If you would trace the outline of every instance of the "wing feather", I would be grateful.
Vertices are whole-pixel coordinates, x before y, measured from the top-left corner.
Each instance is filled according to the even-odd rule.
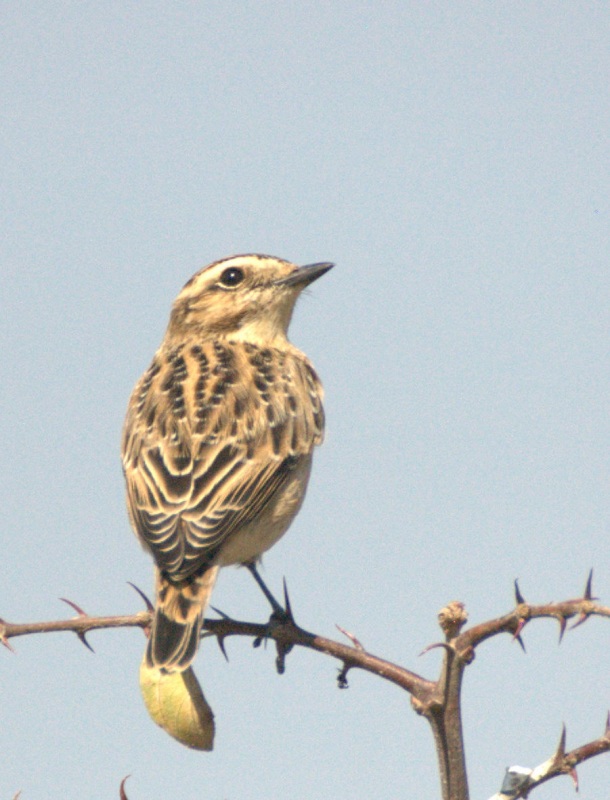
[[[180,347],[178,351],[158,355],[137,386],[132,396],[123,434],[123,462],[127,485],[128,505],[132,524],[144,546],[151,551],[159,567],[175,580],[182,580],[212,561],[226,540],[261,514],[303,459],[309,458],[312,447],[321,441],[323,422],[320,383],[304,357],[288,359],[285,353],[234,343],[231,347],[208,343]],[[218,376],[214,382],[202,380],[202,363],[206,374]]]

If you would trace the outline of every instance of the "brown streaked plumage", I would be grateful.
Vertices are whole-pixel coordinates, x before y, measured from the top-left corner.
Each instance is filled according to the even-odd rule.
[[[123,434],[122,451],[129,515],[137,536],[156,561],[156,609],[146,657],[147,664],[167,672],[187,669],[197,652],[203,616],[220,566],[253,562],[282,536],[301,506],[308,481],[314,446],[322,442],[324,423],[321,383],[307,357],[288,341],[286,333],[297,297],[302,289],[333,266],[327,263],[299,268],[284,260],[258,255],[243,255],[216,262],[199,271],[186,284],[174,303],[166,335],[150,366],[135,387],[129,403]]]

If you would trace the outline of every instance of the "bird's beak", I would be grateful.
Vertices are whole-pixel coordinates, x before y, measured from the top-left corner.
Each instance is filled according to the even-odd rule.
[[[305,287],[323,275],[335,265],[330,262],[322,262],[303,266],[298,268],[288,276],[273,282],[277,286],[296,286]]]

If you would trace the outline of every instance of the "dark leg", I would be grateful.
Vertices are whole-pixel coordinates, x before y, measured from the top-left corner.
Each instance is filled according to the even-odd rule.
[[[254,562],[245,563],[244,565],[250,572],[273,609],[273,616],[278,619],[285,619],[290,616],[290,612],[288,608],[285,609],[276,599],[266,585],[259,573]]]

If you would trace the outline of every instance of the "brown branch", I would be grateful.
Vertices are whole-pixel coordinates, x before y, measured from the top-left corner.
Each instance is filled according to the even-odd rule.
[[[137,627],[145,628],[150,625],[151,615],[147,612],[139,612],[131,615],[107,616],[103,617],[79,616],[71,619],[32,623],[22,623],[16,624],[0,619],[0,641],[6,645],[8,640],[20,636],[41,633],[66,632],[73,632],[77,634],[85,634],[90,631],[99,629]]]
[[[252,636],[258,639],[271,638],[285,646],[302,646],[330,656],[342,662],[344,666],[344,673],[353,668],[363,669],[387,680],[399,686],[416,697],[426,697],[435,687],[434,683],[402,667],[373,655],[359,647],[346,645],[306,631],[292,622],[280,623],[271,626],[238,621],[224,618],[219,620],[206,619],[203,624],[208,632],[220,638],[232,635],[243,635]]]
[[[515,609],[502,617],[482,623],[472,627],[454,639],[453,644],[460,653],[469,653],[481,643],[487,639],[500,633],[510,633],[523,646],[521,634],[527,623],[536,618],[550,618],[556,620],[559,626],[559,638],[561,642],[567,627],[567,621],[578,615],[578,620],[572,625],[572,629],[582,624],[591,616],[598,616],[610,618],[610,607],[596,603],[592,593],[592,571],[590,571],[582,597],[561,602],[538,605],[531,605],[526,602],[519,588],[517,581],[515,581],[515,593],[516,605]]]
[[[581,617],[573,627],[580,625],[582,620],[591,616],[598,616],[610,618],[610,607],[583,600],[570,600],[562,602],[537,605],[521,604],[503,617],[481,623],[467,630],[455,641],[455,645],[461,649],[469,647],[475,647],[487,639],[501,633],[508,633],[514,636],[519,635],[527,623],[536,618],[549,618],[554,619],[560,624],[560,634],[562,629],[562,620],[567,620],[577,615]]]
[[[206,619],[203,624],[206,631],[222,640],[229,636],[249,636],[259,640],[271,638],[283,646],[302,646],[334,657],[343,663],[345,672],[350,669],[357,668],[373,673],[399,686],[415,696],[425,696],[434,689],[435,684],[404,668],[359,649],[307,632],[293,623],[258,624],[225,618],[219,619]],[[145,629],[150,626],[151,614],[143,611],[133,615],[97,617],[83,616],[65,620],[15,624],[0,620],[0,641],[8,646],[8,640],[20,636],[39,633],[72,632],[81,636],[93,630],[112,628],[139,627]]]
[[[324,653],[341,661],[350,668],[359,668],[376,674],[394,683],[417,697],[423,688],[425,696],[436,684],[404,668],[368,653],[359,646],[350,646],[307,632],[295,624],[277,624],[271,627],[267,625],[234,620],[229,618],[205,619],[204,626],[209,633],[221,638],[234,635],[249,636],[259,639],[271,638],[286,645],[298,645]],[[523,623],[538,618],[568,619],[577,615],[610,617],[610,608],[590,601],[570,600],[562,602],[535,606],[522,603],[513,611],[501,617],[473,626],[449,641],[444,647],[448,646],[468,663],[472,659],[468,652],[490,637],[503,633],[514,635],[524,627]],[[146,610],[135,614],[97,617],[80,615],[71,619],[26,623],[11,623],[0,619],[0,641],[8,647],[8,640],[21,636],[40,633],[69,632],[82,635],[94,630],[117,628],[138,627],[145,629],[150,625],[151,615]]]
[[[343,631],[353,644],[347,645],[309,632],[296,625],[291,615],[262,624],[234,620],[222,615],[222,619],[205,619],[203,636],[215,636],[223,652],[225,639],[230,636],[253,636],[256,646],[264,639],[273,639],[279,652],[276,663],[279,672],[283,671],[285,656],[295,644],[334,657],[343,665],[338,676],[339,687],[347,686],[347,675],[350,669],[362,669],[391,682],[409,693],[414,710],[427,718],[433,730],[439,761],[444,800],[468,800],[468,791],[460,707],[463,670],[473,660],[475,648],[490,637],[507,632],[521,642],[521,634],[531,619],[550,618],[558,621],[561,639],[567,627],[567,620],[578,617],[572,628],[584,622],[591,616],[610,618],[610,608],[596,603],[591,593],[591,577],[582,598],[541,605],[528,605],[516,586],[516,609],[501,617],[481,623],[461,632],[468,618],[462,603],[452,602],[439,614],[439,622],[446,641],[429,646],[424,652],[436,647],[442,648],[444,654],[441,672],[438,681],[431,681],[405,668],[367,652],[354,635]],[[0,642],[12,649],[9,639],[28,634],[58,632],[73,632],[86,645],[85,635],[94,629],[139,627],[147,631],[151,623],[150,609],[131,615],[96,617],[87,616],[79,607],[69,602],[79,616],[69,620],[16,624],[0,620]],[[528,789],[566,772],[574,775],[575,765],[610,749],[610,733],[607,729],[602,737],[568,753],[557,751],[553,758],[533,771]]]
[[[529,776],[525,778],[522,788],[513,796],[515,800],[519,798],[526,798],[531,791],[546,782],[560,775],[568,775],[572,778],[576,791],[578,791],[578,778],[576,770],[577,765],[584,762],[605,752],[610,752],[610,712],[607,717],[605,732],[596,739],[567,752],[565,750],[566,730],[564,725],[558,746],[554,754],[545,762],[532,770]]]

